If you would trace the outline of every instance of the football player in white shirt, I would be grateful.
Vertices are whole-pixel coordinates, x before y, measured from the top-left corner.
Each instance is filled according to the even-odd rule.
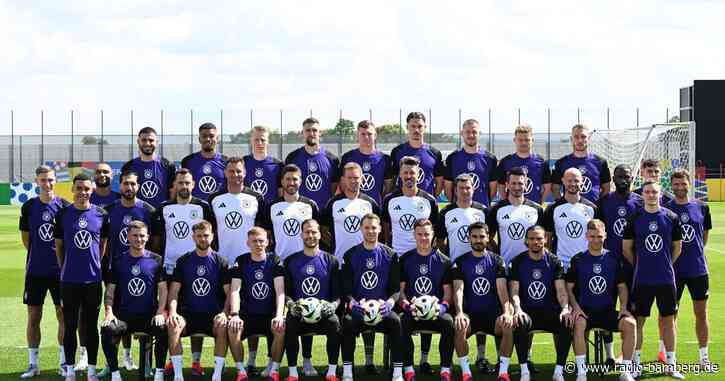
[[[486,207],[482,204],[473,200],[473,178],[468,174],[464,173],[457,176],[454,181],[455,191],[455,201],[447,205],[440,213],[440,222],[436,228],[436,236],[439,249],[448,253],[449,258],[454,261],[461,255],[471,251],[471,247],[468,235],[468,229],[469,225],[475,222],[480,222],[485,223]]]

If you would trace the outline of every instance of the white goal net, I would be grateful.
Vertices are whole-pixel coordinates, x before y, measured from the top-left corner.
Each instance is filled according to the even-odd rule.
[[[688,170],[693,180],[695,175],[695,122],[677,123],[657,124],[647,127],[617,130],[596,130],[592,133],[589,145],[591,151],[607,159],[611,171],[619,164],[629,164],[634,171],[635,185],[642,180],[639,175],[640,163],[643,159],[655,159],[659,161],[662,169],[661,183],[666,190],[671,191],[669,176],[674,168],[684,168]],[[695,184],[693,183],[691,189],[694,195]]]

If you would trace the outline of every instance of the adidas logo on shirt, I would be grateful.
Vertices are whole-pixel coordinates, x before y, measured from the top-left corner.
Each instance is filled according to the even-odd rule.
[[[458,220],[455,216],[451,221],[451,223],[458,223]]]
[[[568,218],[568,217],[564,211],[559,217],[560,218]]]
[[[283,216],[283,212],[281,210],[275,215],[278,216]]]
[[[504,217],[501,218],[503,219],[510,219],[510,217],[507,213]]]
[[[344,213],[345,211],[345,209],[344,208],[340,208],[337,212],[338,213]]]
[[[223,203],[221,203],[217,206],[220,208],[225,208],[226,206],[226,204],[222,202]]]
[[[397,205],[392,209],[395,210],[401,210],[403,209],[399,206],[401,205]]]
[[[173,213],[172,212],[169,216],[169,218],[175,218],[175,214]]]

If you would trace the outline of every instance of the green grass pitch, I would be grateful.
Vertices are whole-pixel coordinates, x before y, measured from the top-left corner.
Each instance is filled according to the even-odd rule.
[[[22,247],[18,225],[19,207],[1,206],[0,211],[0,380],[17,380],[27,365],[27,355],[25,334],[26,310],[21,300],[24,276],[25,252]],[[709,309],[710,331],[710,355],[713,362],[721,366],[725,364],[725,352],[723,348],[725,333],[719,330],[725,327],[722,320],[725,315],[725,282],[720,284],[721,272],[725,270],[725,204],[713,203],[711,207],[714,227],[707,250],[711,276],[711,292]],[[58,349],[55,337],[56,324],[52,304],[49,296],[46,301],[42,326],[43,336],[40,353],[41,375],[34,380],[57,380]],[[695,336],[691,302],[687,294],[683,298],[678,326],[677,356],[680,363],[695,363],[698,358],[698,347]],[[550,380],[555,353],[550,335],[537,335],[534,340],[534,361],[542,371],[533,379]],[[655,358],[657,350],[656,319],[650,319],[646,327],[643,361],[649,361]],[[323,371],[326,357],[324,350],[324,338],[315,338],[314,362],[319,371]],[[207,369],[205,379],[209,379],[213,365],[211,339],[206,339],[202,362]],[[234,380],[232,356],[228,354],[224,380]],[[703,377],[713,380],[725,380],[725,373],[703,375],[686,374],[688,379]],[[258,366],[266,362],[266,346],[262,341],[257,362]],[[363,364],[362,340],[358,338],[358,348],[356,352],[357,364]],[[435,368],[438,364],[436,345],[437,339],[434,335],[434,343],[430,359]],[[494,341],[489,338],[487,354],[490,360],[495,361]],[[376,362],[382,364],[381,356],[382,336],[378,334]],[[188,342],[185,338],[185,366],[190,366]],[[361,375],[355,378],[360,380],[387,379],[387,376],[365,377]],[[518,379],[517,371],[518,367],[514,365],[511,370],[513,381]],[[474,373],[475,380],[491,379],[495,378]],[[105,364],[105,359],[99,348],[99,368]],[[122,371],[125,380],[135,379],[135,375]],[[668,378],[646,374],[645,378],[653,380]],[[418,375],[418,381],[436,378]],[[472,345],[471,361],[475,359],[475,346]],[[456,378],[460,377],[454,355]],[[576,376],[569,374],[565,378],[573,380]],[[616,375],[609,375],[605,379],[616,379]],[[282,369],[282,377],[286,377],[286,369]],[[186,380],[192,379],[187,370]],[[599,378],[590,374],[590,380]],[[616,338],[615,347],[620,342]],[[134,342],[134,352],[138,348]]]

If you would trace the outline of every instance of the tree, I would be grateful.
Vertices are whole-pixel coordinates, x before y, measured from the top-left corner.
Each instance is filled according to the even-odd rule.
[[[95,136],[85,136],[81,139],[81,143],[84,145],[95,145],[102,144],[106,145],[109,144],[107,140],[103,139],[103,140],[100,139]]]
[[[376,131],[378,135],[396,135],[400,134],[401,129],[400,128],[400,124],[396,123],[392,124],[384,124],[376,127]]]
[[[323,134],[326,135],[349,136],[354,136],[355,132],[355,126],[353,121],[344,118],[339,120],[335,127],[332,129],[327,130],[323,130]]]

